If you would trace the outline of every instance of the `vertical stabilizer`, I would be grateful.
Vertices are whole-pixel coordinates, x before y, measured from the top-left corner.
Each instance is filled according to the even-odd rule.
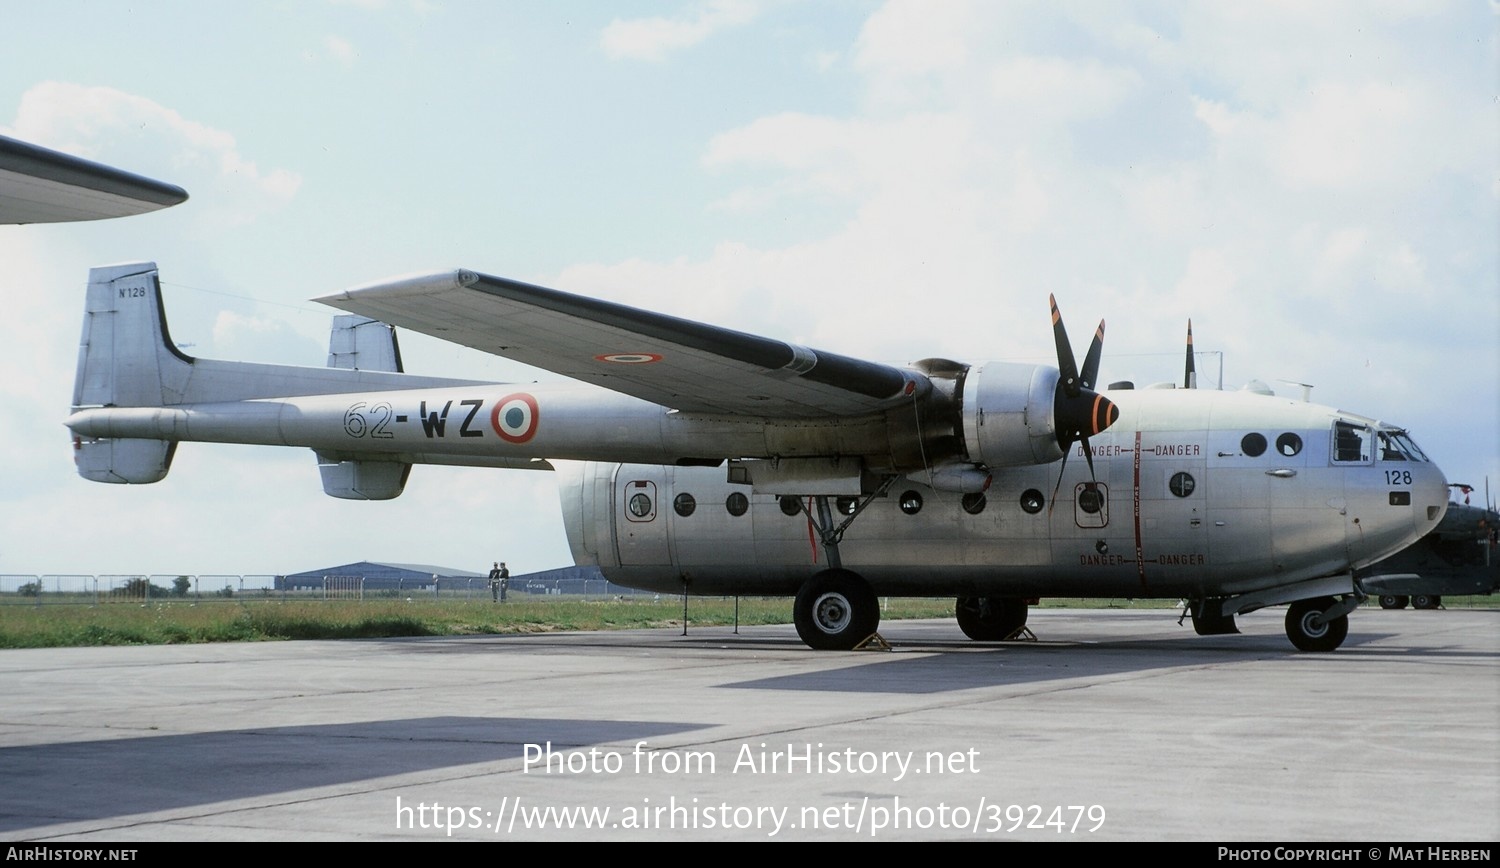
[[[153,262],[91,268],[73,400],[73,410],[97,407],[155,407],[180,402],[194,362],[171,345],[162,308],[157,268]],[[151,439],[74,437],[75,461],[80,476],[93,481],[113,483],[151,483],[164,478],[170,465],[176,443]]]
[[[176,349],[170,341],[162,306],[156,263],[132,263],[91,268],[73,401],[74,410],[90,407],[151,407],[180,403],[194,361]]]

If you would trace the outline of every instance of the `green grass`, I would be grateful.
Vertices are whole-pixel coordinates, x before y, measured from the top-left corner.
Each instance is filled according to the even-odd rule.
[[[0,648],[23,648],[425,636],[446,636],[682,627],[682,598],[598,600],[527,596],[498,606],[487,600],[224,600],[139,602],[43,602],[40,606],[18,597],[0,598]],[[952,618],[953,600],[945,598],[883,598],[882,619]],[[739,599],[738,622],[743,625],[785,624],[791,622],[791,599],[748,597]],[[694,597],[688,603],[689,626],[731,625],[736,621],[734,598]],[[1175,608],[1174,600],[1043,600],[1044,608]],[[1446,608],[1500,608],[1500,597],[1444,597]]]

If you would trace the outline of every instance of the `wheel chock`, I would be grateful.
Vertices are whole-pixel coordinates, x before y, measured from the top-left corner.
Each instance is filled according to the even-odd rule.
[[[1034,642],[1038,641],[1038,637],[1027,627],[1023,625],[1008,635],[1003,641],[1027,641]]]
[[[892,646],[877,632],[871,635],[854,646],[852,650],[872,650],[893,651]]]

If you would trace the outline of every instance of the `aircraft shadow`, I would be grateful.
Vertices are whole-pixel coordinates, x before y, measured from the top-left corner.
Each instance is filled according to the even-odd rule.
[[[8,782],[0,796],[0,833],[66,823],[161,811],[441,768],[521,758],[525,743],[552,743],[556,750],[646,739],[705,727],[692,723],[472,717],[431,717],[344,724],[276,727],[0,748],[0,780]]]

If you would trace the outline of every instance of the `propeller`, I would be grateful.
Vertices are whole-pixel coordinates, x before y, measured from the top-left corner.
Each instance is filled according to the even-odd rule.
[[[1197,388],[1191,321],[1189,318],[1187,328],[1185,372],[1183,389],[1193,389]]]
[[[1119,411],[1113,402],[1093,390],[1101,358],[1105,323],[1101,320],[1085,358],[1082,370],[1078,368],[1054,295],[1049,297],[1059,369],[1061,376],[1055,393],[1053,412],[1058,443],[1063,453],[1062,464],[1051,502],[1055,500],[1073,443],[1081,443],[1090,472],[1090,489],[1097,484],[1088,436],[1102,432],[1118,419]]]

